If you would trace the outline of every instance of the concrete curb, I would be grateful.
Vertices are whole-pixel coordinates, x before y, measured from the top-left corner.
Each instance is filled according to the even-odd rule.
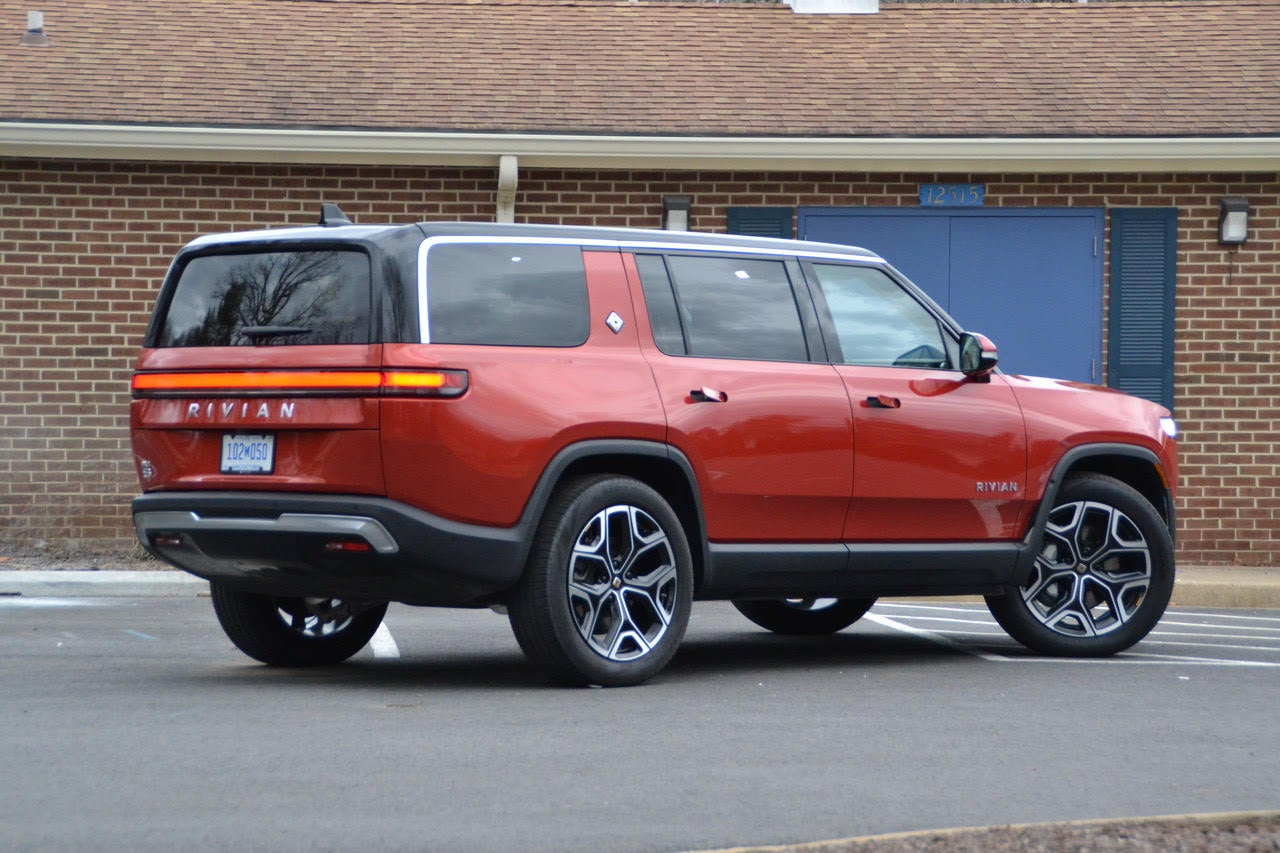
[[[182,572],[170,570],[148,571],[0,571],[0,596],[43,597],[162,597],[207,595],[209,591],[208,581]]]
[[[75,570],[34,571],[20,570],[0,570],[0,596],[47,597],[137,597],[194,596],[208,593],[208,582],[176,570],[136,571],[104,570],[85,571]],[[1280,609],[1280,569],[1271,567],[1180,567],[1171,606],[1188,607]],[[970,597],[962,600],[980,601]]]
[[[1171,605],[1183,607],[1242,608],[1255,608],[1280,609],[1280,569],[1269,567],[1180,567]]]

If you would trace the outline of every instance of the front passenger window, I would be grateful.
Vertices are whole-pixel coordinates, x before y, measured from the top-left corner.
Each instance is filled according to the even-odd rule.
[[[835,329],[842,354],[838,363],[923,368],[951,368],[951,361],[939,322],[925,307],[882,271],[870,267],[816,264],[813,268]]]

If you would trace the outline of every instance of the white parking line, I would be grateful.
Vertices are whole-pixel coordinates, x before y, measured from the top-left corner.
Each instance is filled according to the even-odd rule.
[[[1242,620],[1280,623],[1280,617],[1271,617],[1233,614],[1189,611],[1179,609],[1175,609],[1171,612],[1177,616],[1220,619],[1227,620]]]
[[[1149,636],[1143,641],[1144,645],[1177,646],[1187,646],[1201,648],[1211,648],[1234,649],[1256,651],[1280,652],[1280,645],[1264,646],[1255,646],[1226,643],[1203,643],[1155,639]]]
[[[894,616],[894,618],[905,621],[924,621],[931,622],[952,623],[970,625],[989,625],[994,624],[992,618],[966,619],[961,619],[937,616],[919,615],[908,615],[902,614]]]
[[[884,616],[873,613],[867,613],[864,618],[884,627],[924,639],[952,650],[991,661],[1007,661],[1008,659],[996,654],[987,652],[964,645],[942,634],[914,627]]]
[[[1279,618],[1182,611],[1172,611],[1146,639],[1145,647],[1183,647],[1204,651],[1206,655],[1161,653],[1132,650],[1110,658],[1083,658],[1004,655],[975,648],[970,643],[1006,637],[982,608],[884,602],[876,604],[876,610],[891,608],[897,611],[892,618],[872,612],[863,618],[883,627],[922,638],[941,646],[989,661],[1004,663],[1045,663],[1098,665],[1167,665],[1267,668],[1280,668],[1280,661],[1254,660],[1210,657],[1211,649],[1222,649],[1227,654],[1244,651],[1280,653],[1280,631],[1265,623],[1280,622]],[[937,631],[916,626],[938,623]],[[945,614],[965,614],[973,618],[958,618]],[[1224,619],[1233,619],[1239,624],[1221,624]],[[1189,618],[1215,621],[1183,621]],[[1235,642],[1209,642],[1213,640],[1226,640]],[[1184,627],[1191,630],[1168,630]]]
[[[1158,627],[1151,632],[1150,636],[1202,637],[1202,638],[1215,639],[1258,640],[1280,640],[1276,635],[1251,635],[1229,634],[1207,633],[1191,631],[1174,631],[1162,630]]]
[[[949,629],[943,634],[937,636],[956,637],[974,637],[990,639],[995,639],[1008,638],[1008,634],[996,626],[992,626],[992,629],[987,631],[970,631],[955,629]]]
[[[1280,627],[1271,627],[1263,625],[1230,625],[1207,622],[1187,622],[1166,618],[1161,619],[1159,625],[1164,626],[1211,628],[1217,630],[1240,631],[1254,631],[1267,632],[1280,637]]]
[[[1226,661],[1219,658],[1184,655],[1165,654],[1130,650],[1123,654],[1127,657],[1135,657],[1150,658],[1156,660],[1164,660],[1203,663],[1227,663],[1272,666],[1280,666],[1278,662],[1252,661]]]
[[[375,658],[395,659],[400,657],[400,651],[385,622],[380,625],[371,639],[369,645],[373,652]]]
[[[1129,666],[1142,665],[1197,666],[1215,666],[1245,668],[1273,668],[1280,667],[1280,663],[1264,661],[1246,661],[1226,659],[1209,659],[1174,657],[1166,659],[1136,659],[1138,653],[1126,652],[1123,656],[1110,658],[1066,658],[1044,657],[1006,658],[1001,662],[1018,663],[1035,663],[1077,665],[1125,665]]]

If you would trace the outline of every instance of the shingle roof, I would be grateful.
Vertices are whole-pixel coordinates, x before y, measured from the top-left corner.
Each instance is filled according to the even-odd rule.
[[[0,0],[0,121],[73,121],[146,124],[665,135],[834,136],[1220,136],[1280,134],[1280,0],[1183,0],[1179,2],[891,4],[874,15],[796,15],[786,6],[755,3],[549,0]],[[19,47],[29,8],[43,9],[50,47]]]

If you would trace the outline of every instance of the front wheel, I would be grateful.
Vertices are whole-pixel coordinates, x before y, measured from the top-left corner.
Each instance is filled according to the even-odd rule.
[[[1110,655],[1127,649],[1146,636],[1162,616],[1173,592],[1175,570],[1172,538],[1162,517],[1138,491],[1112,477],[1091,473],[1073,477],[1064,484],[1048,517],[1042,546],[1028,580],[1019,588],[1009,588],[1003,596],[986,598],[988,607],[998,623],[1013,637],[1035,651],[1050,655],[1093,657]]]
[[[732,602],[735,608],[753,623],[772,632],[787,635],[817,635],[835,633],[851,625],[863,616],[875,602],[876,598],[819,598],[813,599],[738,600]]]
[[[552,499],[538,529],[525,572],[509,602],[509,618],[519,644],[526,654],[556,682],[575,685],[623,686],[643,683],[662,669],[674,654],[688,622],[693,594],[693,565],[687,538],[678,517],[659,493],[636,479],[610,475],[593,475],[568,482]]]
[[[211,583],[211,595],[216,615],[226,634],[241,651],[254,659],[273,666],[292,667],[333,665],[349,659],[366,645],[380,626],[388,606],[386,602],[366,603],[327,598],[274,597],[243,592],[215,581]]]

